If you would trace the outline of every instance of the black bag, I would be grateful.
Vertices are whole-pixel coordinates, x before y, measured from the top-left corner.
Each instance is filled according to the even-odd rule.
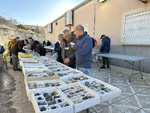
[[[4,53],[5,50],[3,46],[0,46],[0,52],[1,54]]]

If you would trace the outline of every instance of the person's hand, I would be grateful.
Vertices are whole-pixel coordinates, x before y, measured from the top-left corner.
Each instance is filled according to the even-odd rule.
[[[74,45],[71,45],[72,49]]]
[[[64,63],[66,64],[69,63],[70,59],[69,58],[65,58],[67,59],[64,59]]]
[[[70,44],[73,49],[73,46],[76,44],[72,42]]]

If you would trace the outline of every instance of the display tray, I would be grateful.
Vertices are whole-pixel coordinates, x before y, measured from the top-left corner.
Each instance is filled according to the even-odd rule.
[[[25,74],[25,80],[28,81],[36,81],[49,80],[59,79],[60,78],[56,73],[52,72],[48,72],[44,73],[37,73],[29,74]]]
[[[59,80],[55,79],[57,80],[50,80],[36,81],[25,81],[26,90],[27,94],[29,100],[31,100],[31,91],[37,89],[44,88],[53,87],[57,87],[65,85],[65,83],[63,81]]]
[[[22,66],[23,66],[23,63],[40,63],[38,61],[32,58],[20,58],[19,61],[19,65]]]
[[[98,104],[100,104],[100,97],[95,93],[90,90],[86,87],[79,83],[73,83],[75,84],[71,84],[64,86],[62,86],[58,88],[69,100],[74,106],[74,112],[76,112],[74,113],[79,112],[86,109]]]
[[[19,60],[25,63],[30,63],[39,62],[33,58],[20,58]]]
[[[62,66],[58,67],[54,69],[50,69],[51,71],[56,72],[69,71],[70,69],[71,68],[64,67],[60,67]]]
[[[21,67],[26,68],[44,68],[45,66],[41,63],[23,63],[23,66]]]
[[[36,113],[74,113],[73,108],[72,102],[71,104],[68,99],[56,88],[47,88],[45,89],[40,89],[32,91],[31,97],[31,101],[33,105],[35,112]]]
[[[59,67],[60,64],[56,63],[52,63],[48,62],[49,63],[45,63],[43,64],[49,68],[54,67]]]
[[[85,86],[95,92],[99,95],[101,100],[99,101],[104,102],[119,96],[121,95],[121,90],[120,89],[113,86],[109,84],[94,78],[93,79],[85,80],[87,81],[82,81],[81,84],[85,85]]]
[[[72,70],[64,71],[55,72],[58,76],[63,77],[71,75],[77,76],[75,75],[82,75],[84,73],[82,72],[77,70],[71,69]]]
[[[32,74],[39,73],[43,73],[52,72],[46,67],[42,67],[44,68],[23,68],[23,70],[22,70],[25,76],[26,73],[27,74]]]
[[[46,66],[52,66],[50,65],[60,64],[56,61],[55,61],[48,59],[35,59],[40,62]]]
[[[69,84],[77,82],[79,82],[91,79],[93,78],[84,74],[81,75],[73,75],[65,76],[60,78],[64,83]]]
[[[54,64],[47,66],[50,70],[56,69],[54,70],[58,69],[67,68],[71,69],[67,66],[64,66],[57,63],[56,64],[52,65]]]

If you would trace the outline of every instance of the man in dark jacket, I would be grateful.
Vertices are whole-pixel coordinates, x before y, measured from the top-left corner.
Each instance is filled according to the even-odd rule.
[[[102,34],[100,39],[102,39],[102,44],[100,50],[100,51],[102,54],[105,53],[109,53],[110,51],[110,47],[111,41],[109,37],[104,35],[103,36]],[[103,65],[102,65],[101,69],[105,69],[105,61],[107,61],[107,68],[109,68],[109,59],[105,57],[102,57],[103,61]]]
[[[42,45],[37,41],[34,41],[35,51],[35,52],[40,54],[40,56],[45,56],[46,55],[46,51]]]
[[[46,45],[49,46],[51,46],[51,42],[48,40]]]
[[[91,37],[90,37],[84,33],[84,27],[81,25],[76,25],[74,28],[74,33],[77,38],[79,38],[79,39],[76,44],[77,45],[73,45],[71,46],[75,51],[72,55],[65,59],[64,62],[67,63],[71,60],[75,58],[76,58],[76,63],[77,69],[81,71],[85,74],[90,75],[91,64],[92,52],[93,43]]]
[[[69,48],[68,52],[64,52],[66,53],[66,57],[68,57],[72,55],[75,51],[71,46],[72,44],[76,44],[78,39],[72,34],[70,30],[66,29],[64,31],[63,29],[63,34],[64,38],[69,44]],[[76,62],[75,58],[71,60],[70,59],[69,63],[67,63],[68,66],[74,68],[76,68],[76,64],[75,66]]]
[[[62,51],[63,41],[63,34],[59,34],[58,37],[60,42],[56,42],[55,45],[54,51],[57,52],[57,61],[61,63],[63,63],[62,55]]]
[[[18,52],[22,52],[25,53],[25,49],[24,51],[23,48],[27,43],[28,45],[28,40],[26,39],[24,40],[20,40],[17,42],[15,44],[10,50],[12,54],[12,58],[13,70],[15,71],[19,71],[18,66]]]

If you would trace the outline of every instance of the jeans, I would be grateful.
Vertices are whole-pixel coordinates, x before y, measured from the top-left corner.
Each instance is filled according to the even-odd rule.
[[[105,67],[105,62],[107,62],[107,66],[109,69],[109,59],[105,57],[102,57],[103,61],[103,67]]]
[[[90,69],[85,68],[77,67],[77,69],[87,75],[90,75]]]
[[[13,70],[18,70],[18,56],[14,54],[12,54],[12,58]]]

